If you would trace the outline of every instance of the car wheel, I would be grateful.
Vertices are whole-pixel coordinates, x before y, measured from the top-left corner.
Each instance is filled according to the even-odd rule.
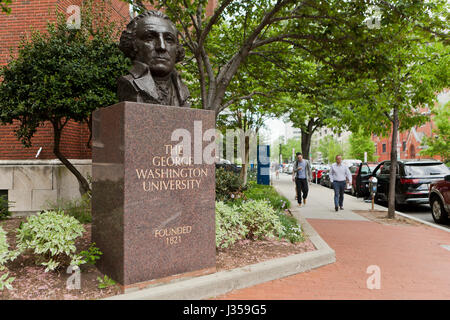
[[[433,198],[434,199],[431,199],[430,207],[431,205],[432,216],[435,222],[441,224],[446,224],[449,222],[448,215],[441,200],[438,198]]]

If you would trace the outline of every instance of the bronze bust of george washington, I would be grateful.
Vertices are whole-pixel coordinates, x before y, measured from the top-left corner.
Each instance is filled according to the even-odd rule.
[[[184,59],[184,50],[178,39],[178,32],[175,26],[165,14],[158,11],[149,10],[137,16],[128,24],[126,29],[121,35],[119,47],[122,52],[133,61],[133,65],[128,75],[122,76],[118,79],[118,95],[119,101],[129,101],[185,107],[190,107],[188,100],[190,95],[188,89],[175,69],[175,64]]]

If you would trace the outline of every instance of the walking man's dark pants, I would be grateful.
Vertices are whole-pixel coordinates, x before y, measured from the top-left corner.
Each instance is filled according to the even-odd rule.
[[[334,200],[335,208],[339,207],[343,207],[344,192],[345,190],[346,185],[346,181],[335,181],[333,182],[334,196]]]
[[[295,180],[297,189],[297,200],[300,205],[301,203],[302,198],[305,199],[307,198],[308,192],[308,184],[307,179],[296,178]],[[302,195],[303,192],[303,197]]]

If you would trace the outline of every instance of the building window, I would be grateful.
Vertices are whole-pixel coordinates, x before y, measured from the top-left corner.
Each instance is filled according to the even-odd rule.
[[[386,153],[386,145],[384,142],[382,145],[382,152],[385,153]]]
[[[0,206],[3,205],[4,205],[4,207],[0,207],[0,210],[7,209],[8,205],[8,190],[0,190],[0,197],[3,197],[5,201],[3,202],[4,203],[0,202]]]
[[[405,152],[406,150],[406,141],[403,141],[402,146],[402,151]]]
[[[374,147],[375,153],[376,155],[378,153],[377,144],[378,143],[374,143]]]

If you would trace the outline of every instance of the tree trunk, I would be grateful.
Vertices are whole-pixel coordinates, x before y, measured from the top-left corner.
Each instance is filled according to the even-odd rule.
[[[53,151],[57,158],[65,165],[68,170],[74,174],[78,181],[80,194],[82,195],[90,191],[90,187],[88,182],[84,176],[76,169],[60,151],[60,143],[62,130],[64,126],[58,120],[54,120],[52,123],[54,131],[54,146]]]
[[[244,185],[247,184],[247,175],[249,159],[249,147],[250,149],[249,139],[250,137],[246,135],[244,139],[244,157],[241,171],[240,176],[243,181]]]
[[[310,160],[310,149],[312,136],[314,131],[313,129],[314,121],[310,120],[307,125],[307,129],[301,128],[301,144],[302,154],[304,159]]]
[[[389,184],[388,207],[388,218],[393,219],[395,218],[395,195],[397,167],[397,140],[399,123],[398,116],[398,107],[394,107],[393,122],[392,136],[391,147],[391,156],[390,177]]]

